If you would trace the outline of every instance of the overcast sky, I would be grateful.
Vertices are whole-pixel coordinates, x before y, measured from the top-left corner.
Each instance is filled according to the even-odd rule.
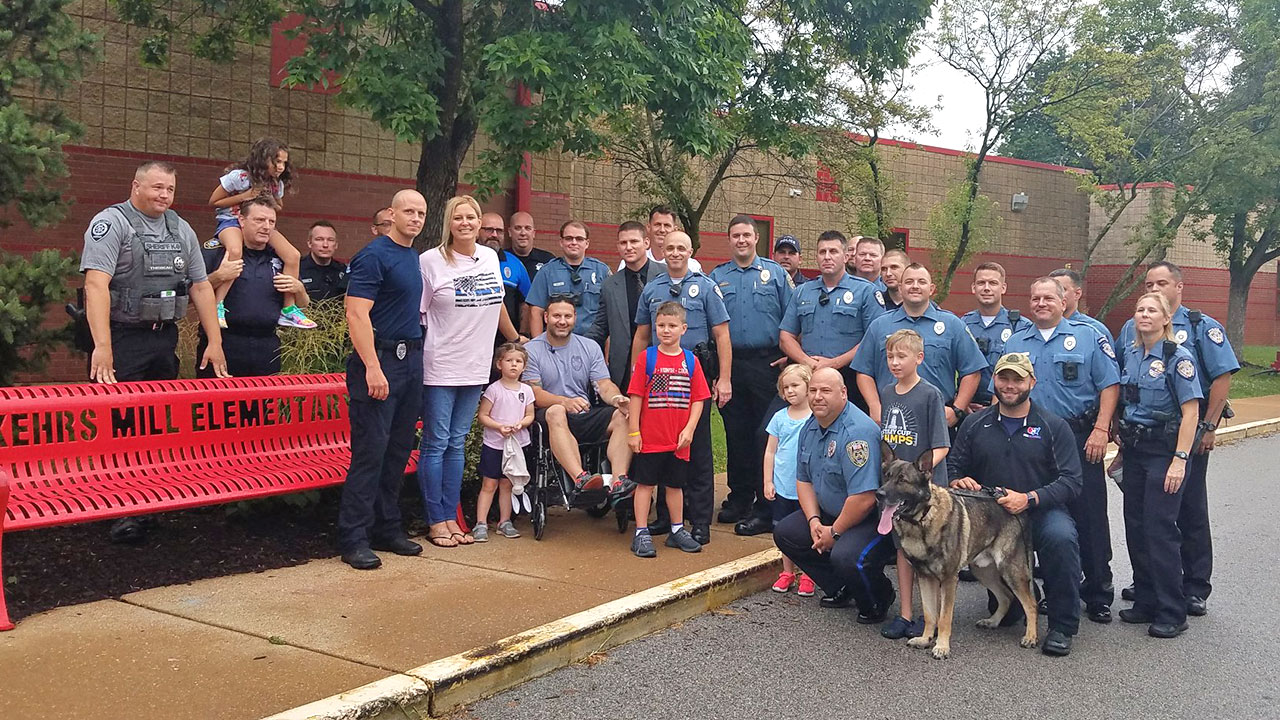
[[[922,134],[903,129],[895,129],[888,134],[893,138],[960,150],[975,150],[985,121],[984,98],[982,90],[971,78],[943,63],[930,51],[922,49],[913,60],[912,67],[925,66],[907,79],[912,87],[911,95],[916,105],[932,106],[939,103],[942,108],[935,110],[932,122],[934,131],[930,134]]]

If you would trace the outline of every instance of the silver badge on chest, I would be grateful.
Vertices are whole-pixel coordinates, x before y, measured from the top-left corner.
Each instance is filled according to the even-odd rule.
[[[1011,336],[1013,330],[1007,328],[1002,331],[1001,336],[1001,342],[1007,342]]]
[[[945,323],[941,321],[937,321],[933,328],[936,335],[942,335],[945,333],[946,327]]]
[[[1177,343],[1182,344],[1187,340],[1188,334],[1186,330],[1178,330],[1175,335],[1175,339]]]
[[[1064,349],[1069,350],[1067,351],[1073,350],[1076,346],[1076,340],[1074,336],[1069,335],[1064,338],[1063,345]]]
[[[690,298],[696,298],[699,294],[699,286],[695,284],[692,284],[689,289],[688,294]]]

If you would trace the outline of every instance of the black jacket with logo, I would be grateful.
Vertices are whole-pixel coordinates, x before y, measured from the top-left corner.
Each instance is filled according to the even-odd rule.
[[[1005,428],[1000,418],[998,405],[986,408],[967,417],[961,426],[947,459],[949,480],[968,476],[987,487],[997,486],[1024,493],[1036,490],[1040,507],[1062,506],[1079,495],[1082,489],[1082,469],[1074,434],[1063,419],[1040,408],[1033,401],[1028,415],[1012,435]]]

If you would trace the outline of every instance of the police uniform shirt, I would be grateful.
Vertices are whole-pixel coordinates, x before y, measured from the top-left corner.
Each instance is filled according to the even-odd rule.
[[[273,277],[283,270],[283,263],[269,245],[261,250],[254,250],[246,245],[242,252],[243,270],[231,287],[224,301],[226,309],[227,332],[253,334],[275,334],[280,311],[283,306],[283,294],[274,289]],[[225,257],[225,249],[217,238],[204,243],[203,258],[206,267],[215,270],[219,267]]]
[[[1009,311],[1002,307],[988,326],[984,324],[982,315],[976,310],[969,311],[961,318],[986,358],[988,367],[983,370],[979,385],[979,392],[986,395],[990,394],[987,390],[991,383],[993,370],[1000,357],[1004,354],[1006,344],[1014,332],[1024,330],[1032,326],[1028,320],[1020,317],[1015,325],[1010,322]]]
[[[729,328],[732,345],[735,349],[774,349],[778,348],[779,328],[784,314],[794,292],[790,278],[782,267],[774,261],[756,256],[745,269],[732,260],[716,267],[711,273],[710,278],[718,288],[729,317]]]
[[[526,301],[529,305],[545,309],[553,296],[563,295],[575,297],[576,311],[575,333],[588,334],[600,305],[600,295],[603,282],[610,274],[609,267],[597,259],[586,256],[575,270],[564,258],[554,258],[541,268],[533,279]]]
[[[127,239],[132,227],[117,209],[107,208],[95,215],[89,224],[84,236],[84,246],[79,271],[96,270],[112,276],[130,273],[134,263],[144,261],[134,257]],[[185,273],[188,282],[197,283],[208,279],[200,252],[200,244],[194,231],[186,221],[179,218],[177,223],[182,247],[168,255],[166,261],[172,264],[176,273]],[[132,212],[141,220],[144,232],[142,239],[143,243],[163,242],[166,233],[165,216],[154,218],[132,209],[124,212]]]
[[[1125,369],[1122,380],[1123,419],[1127,422],[1152,427],[1181,419],[1181,404],[1192,399],[1200,399],[1204,397],[1197,375],[1196,362],[1186,347],[1177,347],[1166,363],[1164,357],[1163,342],[1157,342],[1149,352],[1140,345],[1127,347],[1124,354]]]
[[[800,286],[786,309],[780,329],[799,337],[801,346],[806,355],[831,358],[842,355],[861,343],[871,323],[884,312],[875,299],[873,285],[846,273],[832,289],[828,290],[821,276]]]
[[[797,483],[811,483],[822,512],[837,517],[842,510],[847,498],[861,493],[874,491],[879,487],[880,473],[880,429],[870,418],[851,403],[846,402],[844,409],[825,430],[815,417],[810,417],[801,428],[797,454]]]
[[[520,261],[525,268],[527,274],[531,282],[535,279],[539,271],[548,263],[557,257],[553,254],[545,250],[533,247],[527,256],[520,256],[510,250],[506,251]]]
[[[520,320],[519,310],[530,290],[531,283],[527,270],[517,255],[502,249],[497,249],[502,280],[505,287],[504,302],[512,323],[518,327]]]
[[[1119,382],[1115,351],[1109,340],[1098,333],[1092,325],[1063,318],[1046,341],[1036,325],[1015,333],[1005,345],[1005,353],[1027,353],[1031,358],[1037,381],[1031,393],[1031,398],[1051,412],[1069,420],[1076,419],[1097,408],[1100,391]]]
[[[886,361],[885,340],[896,331],[910,328],[921,336],[924,346],[924,361],[919,367],[920,376],[938,389],[950,404],[957,392],[957,377],[979,372],[988,367],[986,359],[964,323],[953,314],[931,303],[920,317],[914,319],[901,307],[874,320],[867,332],[868,340],[860,347],[851,364],[853,371],[873,377],[878,388],[894,381]]]
[[[321,265],[315,262],[309,252],[301,258],[299,268],[299,278],[306,290],[309,297],[313,300],[322,300],[345,295],[348,281],[348,267],[346,263],[333,258],[327,265]]]
[[[1092,327],[1113,346],[1115,345],[1115,339],[1105,324],[1098,320],[1077,310],[1076,312],[1065,318],[1073,321],[1086,323]]]
[[[1224,374],[1237,372],[1241,367],[1235,356],[1223,326],[1212,317],[1202,314],[1198,323],[1191,322],[1191,311],[1181,304],[1171,320],[1176,342],[1189,351],[1195,363],[1204,397],[1208,397],[1209,388],[1213,381]],[[1120,332],[1119,347],[1124,348],[1131,346],[1135,338],[1133,322],[1130,318]],[[1122,371],[1127,353],[1119,355]]]
[[[349,267],[348,296],[371,300],[375,303],[369,313],[376,339],[384,341],[421,340],[420,308],[423,290],[423,283],[418,254],[412,247],[403,247],[384,235],[374,239],[352,258]]]
[[[657,309],[666,301],[677,301],[685,308],[687,329],[679,342],[684,349],[692,350],[699,344],[709,343],[711,327],[729,322],[729,316],[716,284],[708,277],[690,270],[679,282],[673,282],[669,274],[662,274],[650,281],[643,290],[638,304],[635,321],[639,325],[652,326]],[[657,345],[657,336],[650,328],[651,345]]]

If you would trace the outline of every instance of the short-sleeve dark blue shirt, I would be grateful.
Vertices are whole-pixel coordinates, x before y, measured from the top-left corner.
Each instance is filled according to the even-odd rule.
[[[412,247],[403,247],[384,235],[376,238],[354,256],[349,265],[348,296],[372,300],[374,304],[370,312],[375,338],[385,341],[418,340],[423,336],[420,318],[422,283],[418,254]]]

